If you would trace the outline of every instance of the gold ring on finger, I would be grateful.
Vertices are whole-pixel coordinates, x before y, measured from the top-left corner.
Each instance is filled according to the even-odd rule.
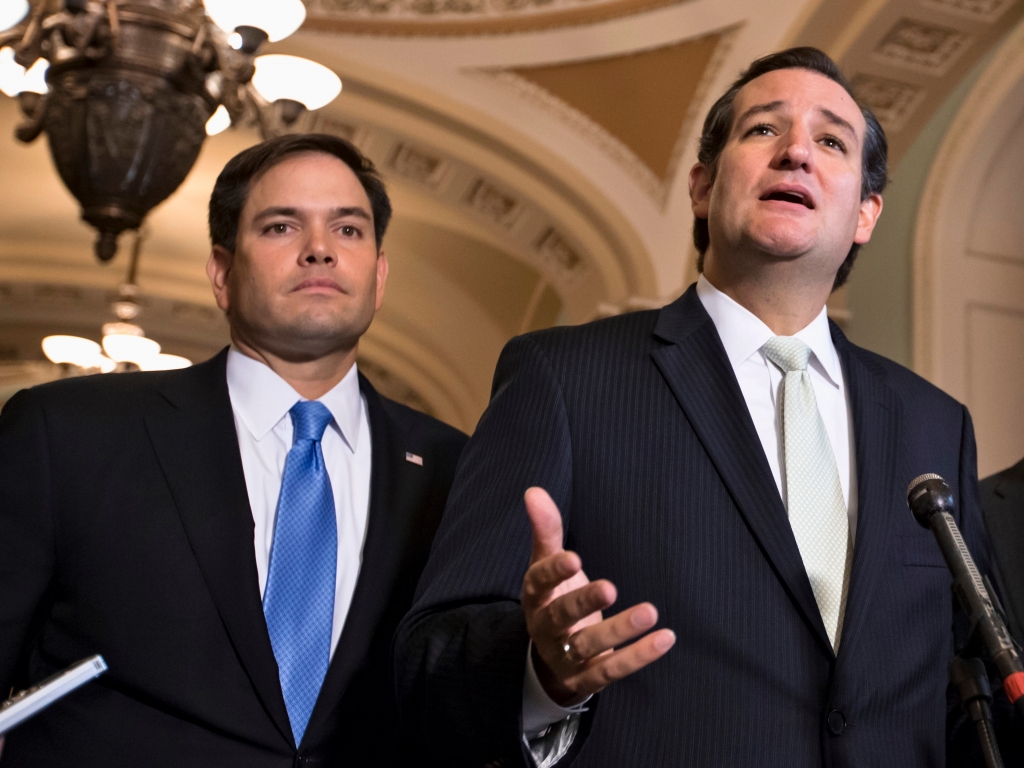
[[[563,652],[566,660],[573,664],[581,664],[584,660],[577,654],[569,639],[567,639],[563,644]]]

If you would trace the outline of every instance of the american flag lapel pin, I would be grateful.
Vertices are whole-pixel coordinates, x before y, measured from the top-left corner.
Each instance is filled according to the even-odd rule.
[[[405,460],[410,463],[415,464],[422,467],[424,462],[422,457],[414,453],[406,452],[405,456]]]

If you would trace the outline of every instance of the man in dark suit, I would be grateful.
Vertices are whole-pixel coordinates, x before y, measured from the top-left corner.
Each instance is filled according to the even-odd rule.
[[[1024,459],[1013,466],[982,480],[980,484],[982,509],[992,548],[992,566],[999,582],[1010,629],[1019,642],[1024,642]]]
[[[954,489],[962,533],[982,566],[987,562],[978,507],[974,436],[966,408],[901,366],[853,345],[826,316],[825,299],[843,282],[881,212],[886,153],[885,135],[828,58],[815,49],[795,49],[759,59],[710,110],[690,180],[701,279],[666,308],[521,336],[507,345],[497,366],[491,403],[467,447],[413,607],[395,637],[400,709],[434,764],[443,765],[828,767],[943,766],[946,741],[947,667],[955,649],[949,575],[934,541],[912,518],[905,503],[908,483],[920,473],[940,473]],[[629,607],[609,617],[602,613],[615,603]]]
[[[108,672],[8,734],[2,766],[377,766],[394,764],[400,750],[391,658],[393,630],[409,605],[444,506],[465,435],[377,394],[355,368],[358,341],[382,303],[388,268],[381,242],[391,212],[386,192],[371,163],[348,143],[331,136],[301,135],[267,141],[234,157],[219,177],[209,204],[212,248],[208,271],[218,303],[229,318],[233,345],[210,360],[185,370],[82,377],[33,388],[14,396],[0,416],[0,690],[25,687],[91,654],[103,654]]]

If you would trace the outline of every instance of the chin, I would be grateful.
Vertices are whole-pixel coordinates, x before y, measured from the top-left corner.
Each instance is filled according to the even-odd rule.
[[[288,335],[298,342],[306,342],[312,344],[345,344],[352,339],[356,340],[365,333],[373,317],[372,313],[360,313],[354,316],[340,313],[308,313],[295,318],[286,325]]]
[[[769,231],[755,233],[751,239],[758,249],[763,252],[779,258],[794,258],[813,250],[815,244],[813,238],[803,231],[794,231],[795,228],[777,227]]]

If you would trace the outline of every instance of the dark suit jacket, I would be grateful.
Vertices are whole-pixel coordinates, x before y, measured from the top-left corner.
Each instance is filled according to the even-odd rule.
[[[1011,631],[1020,642],[1024,642],[1024,459],[1014,466],[981,481],[981,502],[984,518],[991,539],[993,568],[1001,587],[1002,600],[1008,619]]]
[[[402,714],[438,765],[521,765],[520,708],[528,639],[518,601],[532,539],[521,496],[531,484],[546,488],[562,510],[566,547],[579,553],[589,578],[609,578],[618,588],[617,610],[649,599],[679,640],[665,658],[606,689],[593,700],[568,761],[577,766],[803,767],[942,766],[946,744],[947,670],[954,646],[951,580],[934,539],[908,513],[907,483],[920,473],[937,472],[949,482],[958,502],[958,523],[983,568],[986,561],[978,503],[974,436],[966,409],[912,372],[849,343],[835,325],[831,328],[849,392],[855,445],[858,516],[850,589],[838,658],[833,654],[778,490],[716,328],[692,288],[662,311],[641,312],[573,328],[551,329],[515,339],[505,348],[497,367],[491,403],[467,447],[413,608],[396,636],[396,662]]]
[[[443,509],[465,435],[439,422],[379,396],[363,378],[359,382],[368,404],[372,442],[371,501],[363,561],[350,612],[302,744],[294,745],[258,590],[251,515],[226,382],[226,351],[209,361],[181,371],[84,377],[41,386],[16,394],[0,415],[0,690],[25,686],[94,653],[103,654],[110,671],[7,735],[2,766],[233,766],[244,767],[343,764],[362,766],[388,765],[398,745],[391,656],[394,627],[408,608]],[[424,458],[422,467],[405,460],[407,450]]]

